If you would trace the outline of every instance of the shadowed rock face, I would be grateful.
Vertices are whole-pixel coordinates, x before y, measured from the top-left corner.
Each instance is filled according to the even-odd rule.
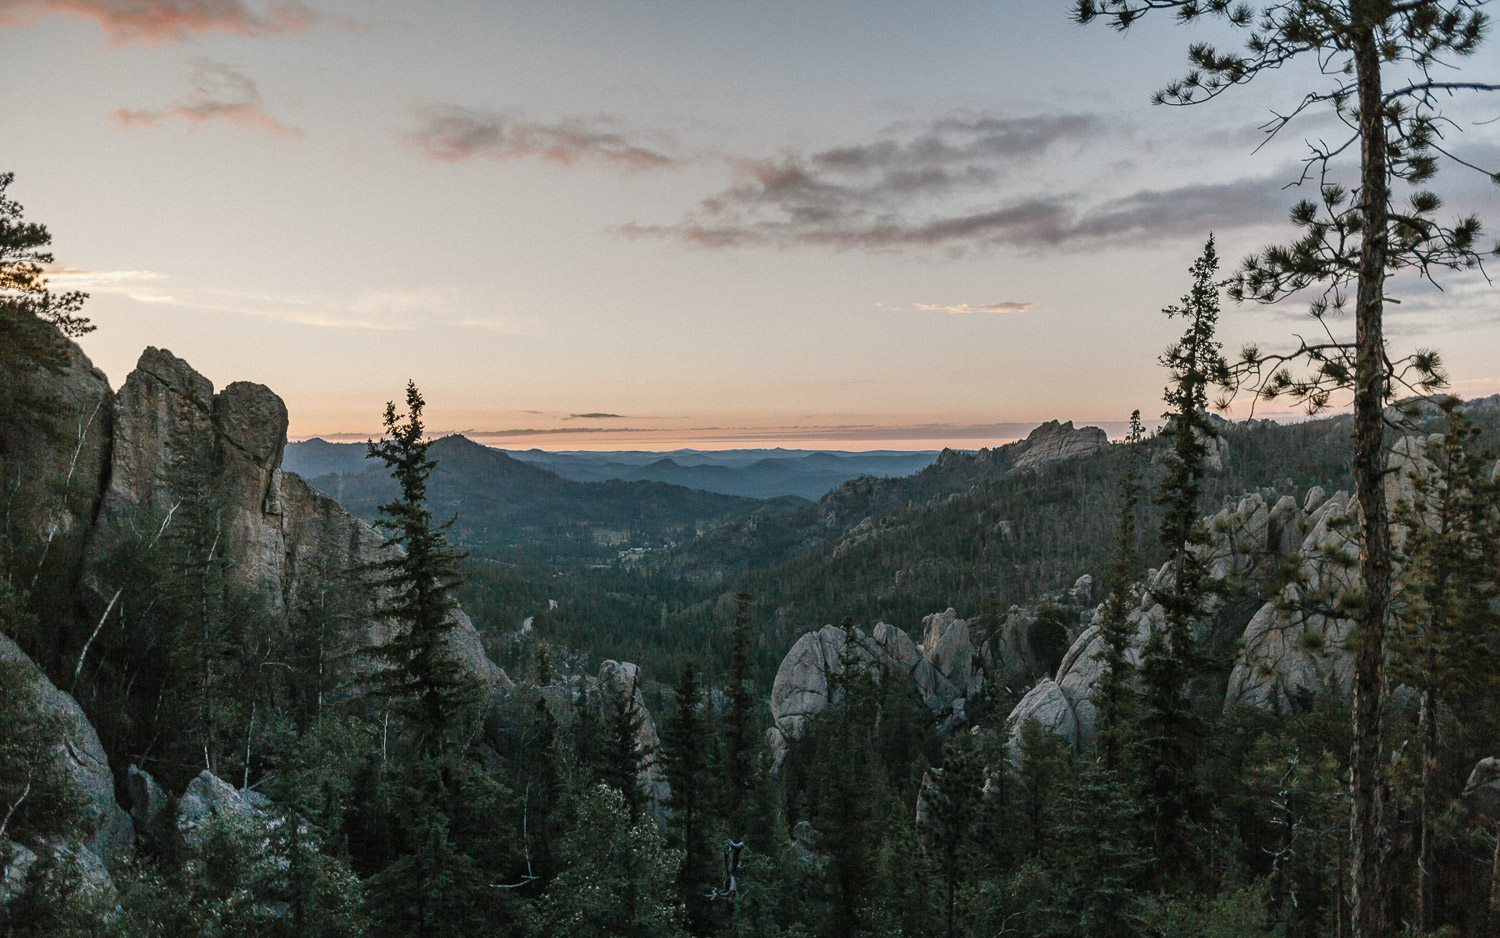
[[[101,496],[101,483],[107,475],[114,395],[104,374],[95,367],[76,344],[68,343],[68,363],[59,375],[44,371],[16,374],[0,371],[0,493],[0,508],[17,560],[36,569],[42,589],[71,590],[80,575],[90,530]],[[32,646],[41,664],[51,669],[58,669],[66,631],[60,627],[40,647]],[[31,399],[51,417],[55,425],[49,430],[41,428],[18,403]]]
[[[134,834],[130,818],[116,802],[114,782],[107,757],[96,732],[75,700],[57,688],[10,639],[0,633],[0,660],[18,662],[31,677],[32,688],[40,700],[43,708],[61,717],[64,730],[63,739],[56,752],[56,760],[71,787],[82,797],[83,812],[80,820],[85,835],[84,848],[111,867],[125,859],[133,848]]]

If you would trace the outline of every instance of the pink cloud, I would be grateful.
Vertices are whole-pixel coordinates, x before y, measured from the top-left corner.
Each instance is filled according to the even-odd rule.
[[[248,36],[280,35],[305,31],[325,18],[297,0],[273,0],[261,10],[252,9],[244,0],[0,0],[0,26],[29,23],[46,16],[67,16],[95,21],[116,46],[131,43],[160,44],[185,40],[195,35],[221,33]]]
[[[581,162],[605,162],[635,171],[672,165],[674,159],[633,138],[608,118],[570,118],[551,124],[511,121],[497,114],[454,106],[419,109],[419,127],[403,138],[431,161],[458,162],[479,158],[497,161],[528,158],[568,166]]]
[[[301,137],[303,131],[278,120],[265,110],[262,97],[253,79],[222,64],[200,59],[188,76],[194,90],[183,100],[155,109],[118,109],[110,116],[121,127],[161,127],[172,121],[183,121],[191,131],[204,123],[222,122],[278,136]]]

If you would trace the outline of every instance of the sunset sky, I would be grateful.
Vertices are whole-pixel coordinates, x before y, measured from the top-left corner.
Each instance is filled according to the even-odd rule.
[[[1098,424],[1162,410],[1156,356],[1180,328],[1159,312],[1187,289],[1187,269],[1212,230],[1227,264],[1291,231],[1285,220],[1306,139],[1334,139],[1339,128],[1319,114],[1256,152],[1261,122],[1294,106],[1313,75],[1289,68],[1198,108],[1151,107],[1149,93],[1184,72],[1188,42],[1217,33],[1148,19],[1127,35],[1071,24],[1062,0],[951,2],[679,0],[403,3],[227,0],[0,0],[0,169],[17,173],[10,194],[53,232],[60,284],[88,289],[96,331],[82,345],[117,386],[147,344],[171,349],[221,386],[238,379],[266,383],[288,401],[292,436],[378,434],[380,410],[412,377],[423,390],[433,431],[461,430],[496,445],[556,448],[764,445],[905,448],[987,445],[1051,417]],[[1464,397],[1500,392],[1500,289],[1466,273],[1444,278],[1445,294],[1398,279],[1388,322],[1397,349],[1436,346]],[[1251,338],[1271,347],[1308,328],[1302,306],[1240,307],[1226,301],[1222,335],[1230,349]],[[1466,129],[1448,142],[1470,162],[1500,165],[1500,95],[1456,106]],[[1454,213],[1473,211],[1500,230],[1500,187],[1452,167],[1438,181]],[[1468,69],[1479,80],[1500,80],[1493,42]]]

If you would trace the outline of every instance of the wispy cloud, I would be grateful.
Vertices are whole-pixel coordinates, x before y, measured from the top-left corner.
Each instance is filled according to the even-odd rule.
[[[140,302],[151,303],[173,302],[174,297],[154,291],[151,284],[165,279],[163,274],[145,270],[96,271],[62,267],[50,267],[44,270],[44,276],[50,287],[60,290],[81,290],[92,294],[121,295]]]
[[[433,105],[416,109],[417,127],[404,135],[404,140],[426,158],[441,162],[460,162],[475,159],[498,161],[532,159],[564,166],[580,163],[602,163],[632,170],[645,170],[672,165],[676,160],[662,152],[661,141],[652,142],[648,136],[624,128],[617,119],[609,117],[568,118],[552,123],[518,121],[497,113],[449,105]]]
[[[626,419],[624,415],[610,413],[596,412],[591,413],[577,413],[568,415],[567,419]]]
[[[133,110],[120,107],[111,116],[122,127],[163,127],[167,122],[178,121],[184,122],[190,131],[203,124],[221,122],[274,135],[301,138],[301,129],[283,123],[266,111],[261,93],[253,79],[221,63],[201,59],[194,62],[188,78],[193,90],[182,100],[159,108]]]
[[[26,25],[46,16],[63,16],[91,20],[98,24],[113,45],[130,43],[161,44],[186,40],[197,35],[220,33],[244,36],[273,36],[301,32],[328,19],[297,0],[274,0],[268,4],[252,5],[240,0],[0,0],[0,26]]]
[[[1074,114],[1015,118],[965,115],[891,127],[875,140],[805,154],[789,153],[757,160],[732,160],[734,184],[702,201],[675,223],[630,222],[615,229],[622,237],[666,239],[703,249],[810,246],[878,252],[937,252],[953,255],[999,246],[1033,250],[1123,242],[1146,237],[1203,236],[1207,231],[1260,225],[1282,220],[1293,199],[1279,190],[1295,169],[1224,183],[1192,183],[1168,189],[1130,189],[1093,161],[1097,180],[1042,170],[1098,145],[1098,141],[1128,130],[1094,115]],[[1053,192],[1058,178],[1072,180],[1074,192]],[[995,192],[1029,192],[996,200]]]
[[[915,303],[917,309],[927,311],[940,311],[955,314],[976,314],[980,313],[999,314],[1025,312],[1029,310],[1032,304],[1028,302],[1004,302],[976,305],[967,304],[947,305]]]

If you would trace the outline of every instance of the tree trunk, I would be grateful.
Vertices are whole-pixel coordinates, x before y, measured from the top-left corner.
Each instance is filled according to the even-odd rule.
[[[1496,848],[1492,864],[1491,894],[1489,902],[1489,933],[1492,938],[1500,938],[1500,826],[1496,828]]]
[[[1432,824],[1436,782],[1438,737],[1436,699],[1432,687],[1426,687],[1422,693],[1420,716],[1422,735],[1422,759],[1420,805],[1420,842],[1418,866],[1419,899],[1419,931],[1425,934],[1435,928],[1435,851]]]
[[[1352,42],[1358,90],[1363,227],[1356,302],[1355,445],[1354,469],[1357,499],[1362,513],[1360,571],[1364,603],[1355,648],[1351,765],[1351,814],[1352,938],[1387,938],[1386,917],[1387,888],[1382,747],[1382,700],[1384,692],[1385,623],[1391,565],[1387,509],[1383,487],[1383,414],[1387,385],[1382,327],[1383,283],[1387,259],[1387,170],[1379,61],[1375,29],[1379,16],[1373,0],[1353,5]]]

